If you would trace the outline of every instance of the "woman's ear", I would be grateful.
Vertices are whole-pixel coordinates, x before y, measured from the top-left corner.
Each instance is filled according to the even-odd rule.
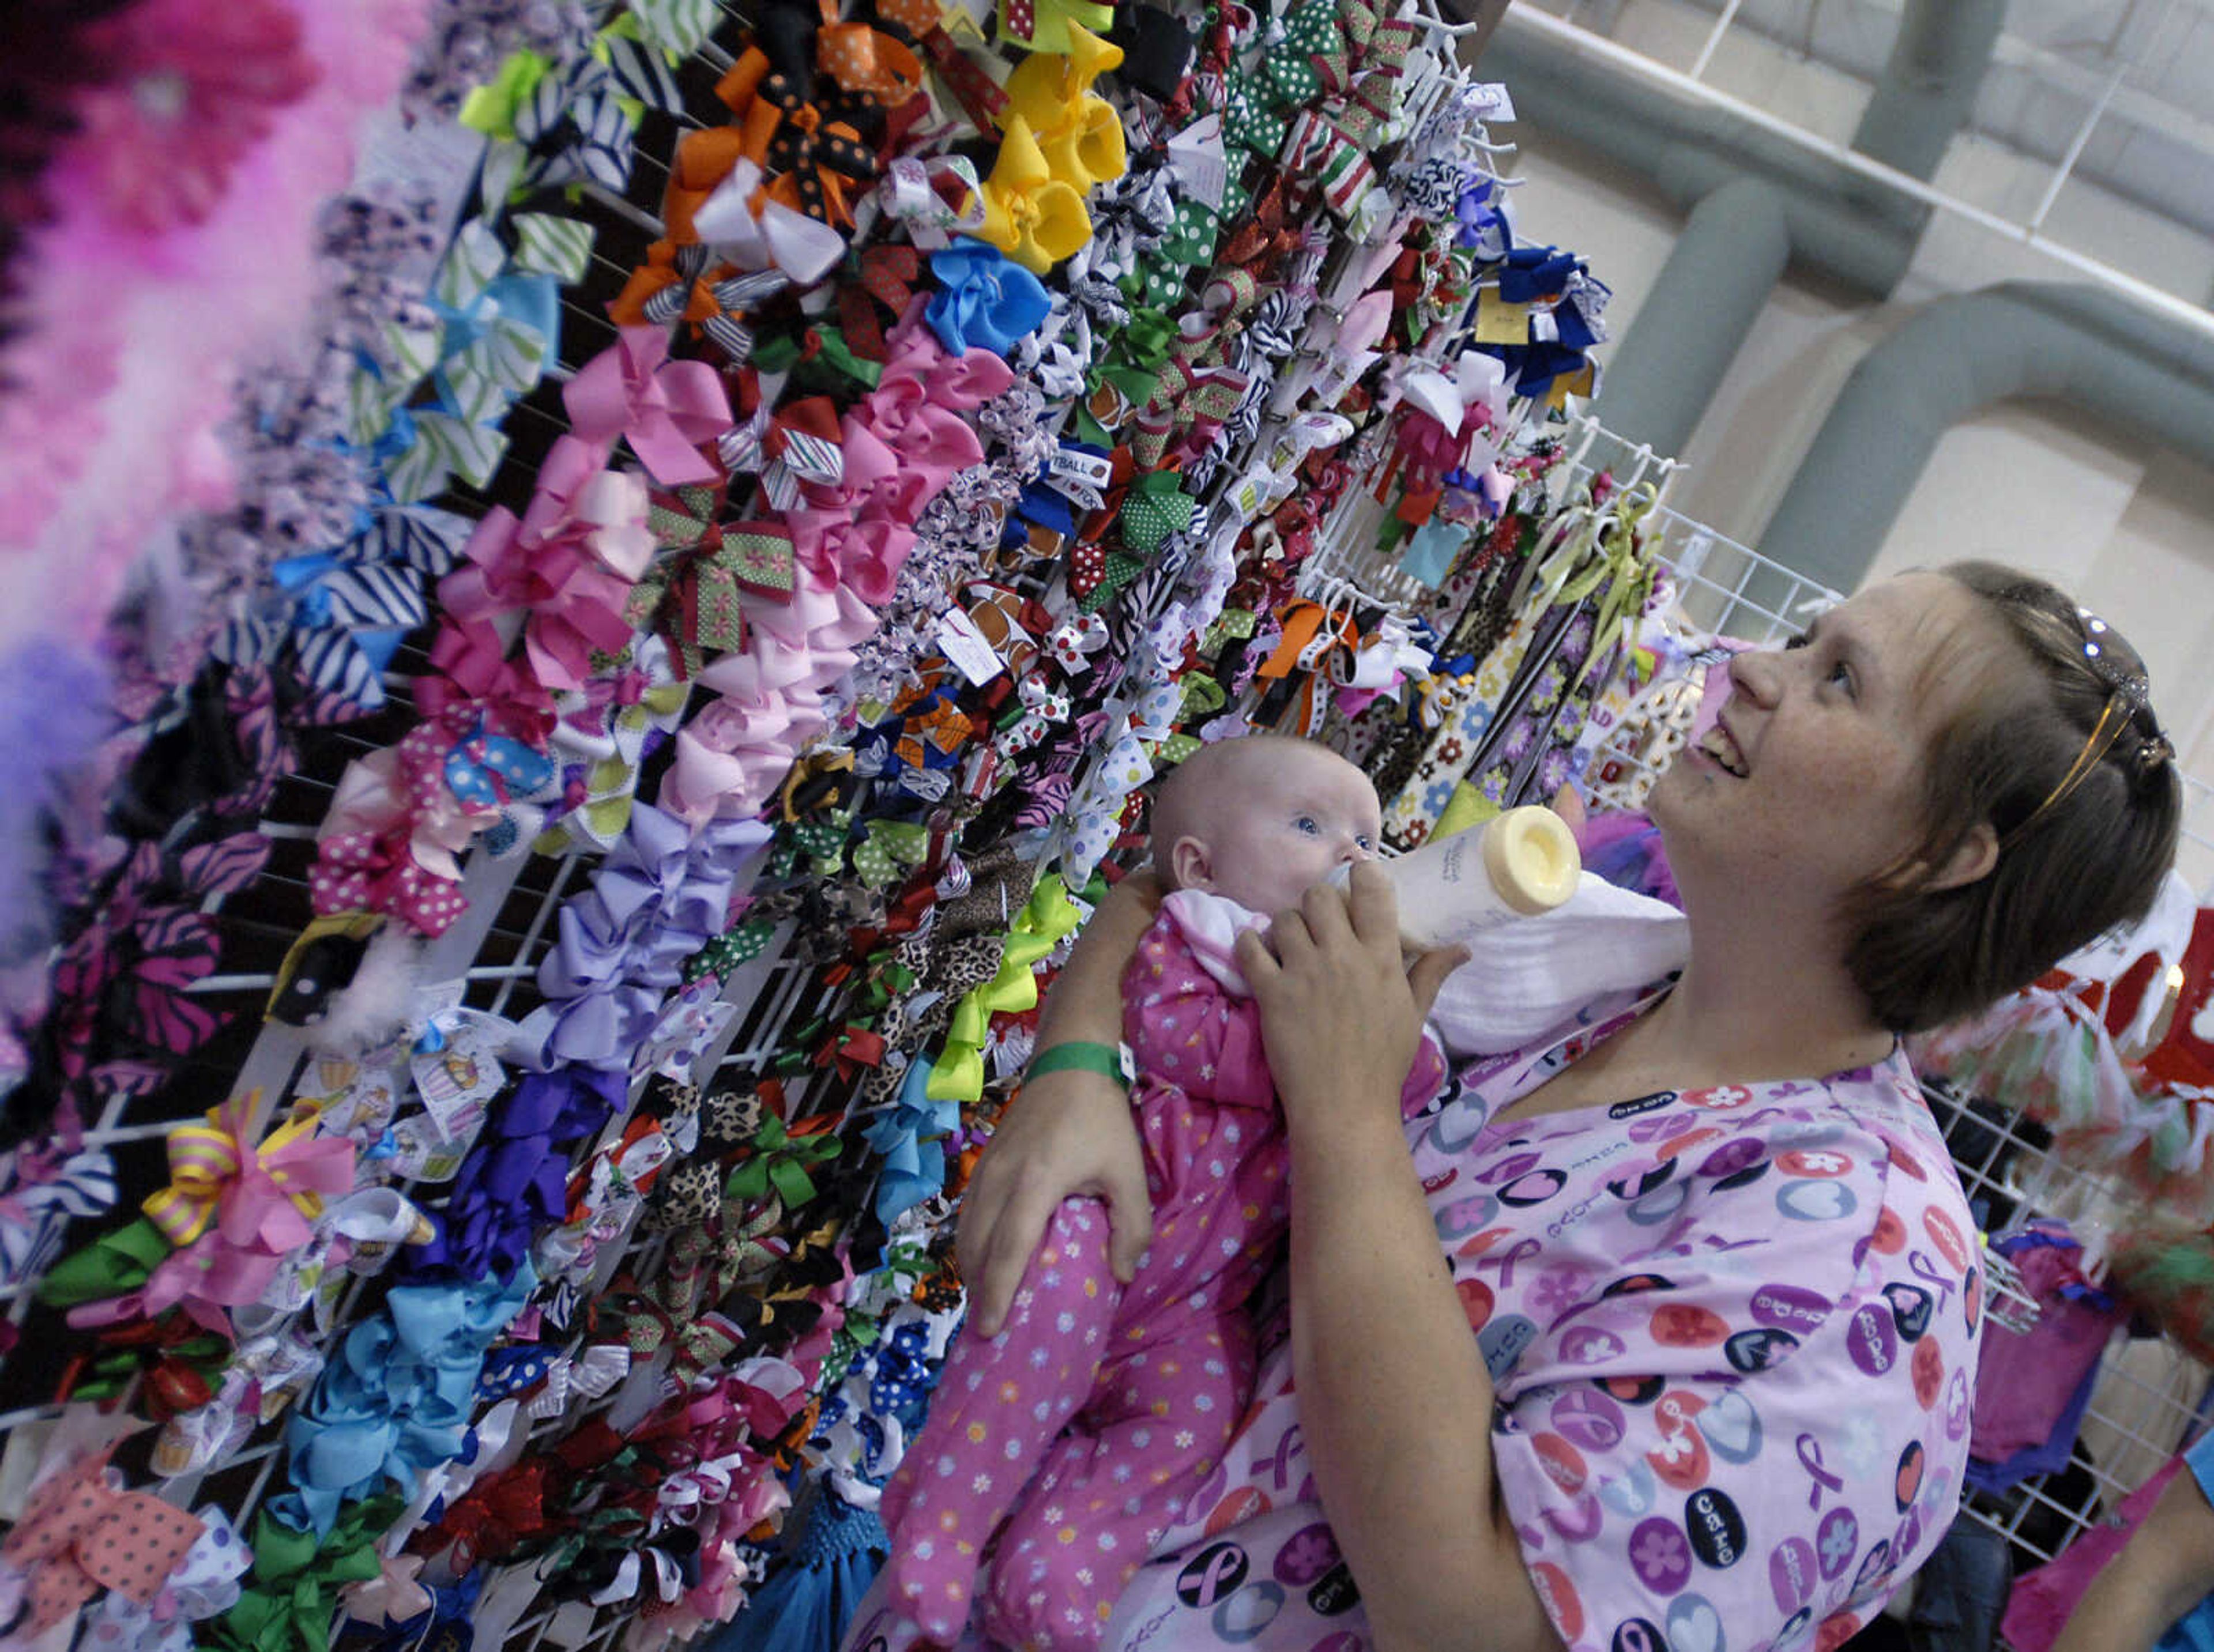
[[[1175,887],[1211,891],[1213,885],[1210,855],[1206,844],[1189,834],[1178,837],[1171,849],[1167,865]]]
[[[1970,885],[1989,875],[1995,867],[1998,856],[1998,837],[1994,828],[1987,820],[1975,824],[1923,887],[1933,893]]]

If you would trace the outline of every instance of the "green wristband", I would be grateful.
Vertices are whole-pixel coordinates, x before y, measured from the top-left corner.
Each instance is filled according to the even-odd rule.
[[[1097,1072],[1115,1080],[1127,1090],[1135,1083],[1135,1068],[1127,1045],[1080,1041],[1061,1042],[1035,1054],[1028,1065],[1025,1076],[1029,1080],[1058,1070],[1076,1070]]]

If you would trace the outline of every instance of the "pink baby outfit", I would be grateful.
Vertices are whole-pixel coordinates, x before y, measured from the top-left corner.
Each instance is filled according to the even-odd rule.
[[[949,1645],[963,1635],[987,1543],[997,1538],[981,1625],[995,1643],[1026,1649],[1095,1647],[1122,1586],[1217,1462],[1252,1393],[1255,1356],[1247,1299],[1286,1233],[1287,1149],[1254,1005],[1230,955],[1238,932],[1266,921],[1220,897],[1183,890],[1170,896],[1123,975],[1124,1032],[1140,1074],[1131,1097],[1145,1153],[1154,1217],[1153,1240],[1133,1283],[1121,1287],[1108,1267],[1108,1220],[1098,1201],[1072,1198],[1059,1207],[997,1338],[961,1337],[951,1353],[926,1424],[884,1490],[881,1512],[893,1542],[879,1594],[912,1633]],[[1427,1040],[1403,1100],[1418,1111],[1442,1078],[1442,1058]]]

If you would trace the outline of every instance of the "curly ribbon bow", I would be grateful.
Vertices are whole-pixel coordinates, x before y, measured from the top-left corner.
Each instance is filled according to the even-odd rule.
[[[984,1085],[982,1048],[993,1015],[1004,1011],[1019,1014],[1035,1007],[1039,998],[1034,969],[1063,937],[1079,927],[1083,917],[1058,875],[1048,874],[1009,928],[1000,966],[992,980],[967,995],[955,1010],[945,1049],[930,1070],[925,1091],[927,1100],[973,1103],[981,1099]]]
[[[266,1509],[255,1516],[251,1579],[235,1607],[202,1631],[202,1643],[226,1652],[327,1652],[340,1590],[379,1577],[382,1568],[376,1543],[403,1511],[404,1499],[383,1495],[355,1504],[321,1535],[289,1526]]]
[[[624,437],[653,478],[665,485],[713,481],[718,472],[695,448],[713,439],[731,424],[728,401],[719,375],[708,363],[668,360],[670,340],[664,329],[642,326],[621,328],[617,342],[584,364],[563,387],[564,402],[578,439],[601,445]]]
[[[148,1493],[115,1490],[106,1479],[107,1452],[102,1451],[51,1476],[32,1494],[20,1521],[0,1545],[0,1558],[30,1573],[24,1601],[28,1615],[13,1631],[28,1637],[42,1634],[105,1589],[114,1589],[142,1605],[150,1605],[204,1529],[201,1520]]]

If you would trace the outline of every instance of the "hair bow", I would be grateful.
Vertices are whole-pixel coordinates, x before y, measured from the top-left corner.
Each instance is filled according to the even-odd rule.
[[[293,1490],[271,1503],[269,1512],[301,1528],[332,1533],[344,1506],[376,1494],[388,1479],[412,1494],[419,1476],[463,1454],[470,1408],[486,1350],[518,1312],[537,1281],[526,1261],[508,1283],[489,1278],[470,1285],[401,1285],[392,1289],[381,1313],[356,1325],[339,1344],[314,1390],[288,1421],[284,1440]]]
[[[1032,273],[1042,276],[1080,248],[1091,237],[1092,224],[1080,187],[1056,177],[1028,120],[1019,114],[1010,115],[993,172],[984,185],[985,219],[979,235]]]
[[[180,1125],[167,1140],[171,1185],[145,1199],[142,1209],[165,1238],[180,1248],[193,1243],[220,1219],[224,1237],[235,1244],[260,1243],[273,1252],[305,1245],[325,1196],[341,1195],[352,1186],[353,1143],[342,1137],[317,1139],[318,1109],[303,1106],[257,1145],[248,1146],[247,1137],[261,1093],[256,1090],[231,1098],[207,1114],[205,1124]]]
[[[715,468],[695,450],[699,444],[712,441],[731,424],[726,396],[716,371],[706,363],[668,360],[670,340],[664,330],[645,326],[621,328],[617,341],[578,370],[562,390],[577,440],[602,445],[623,437],[655,479],[665,485],[714,480]]]
[[[559,234],[546,234],[541,225],[513,258],[484,220],[471,218],[456,234],[434,280],[431,294],[439,332],[415,348],[405,335],[396,338],[400,367],[389,375],[372,362],[357,372],[350,399],[349,440],[373,454],[393,497],[405,504],[442,492],[454,473],[480,487],[488,484],[506,448],[500,425],[514,399],[534,387],[560,348],[558,290],[565,273],[579,268],[590,250],[591,230],[562,219]],[[404,406],[424,377],[431,376],[436,399],[425,406]]]
[[[149,1494],[117,1490],[107,1480],[107,1452],[102,1451],[51,1476],[32,1494],[19,1522],[0,1545],[0,1558],[28,1570],[25,1617],[16,1631],[31,1637],[44,1633],[107,1588],[149,1606],[205,1528],[201,1520]]]
[[[238,1581],[251,1564],[252,1555],[220,1508],[209,1503],[195,1513],[205,1527],[150,1605],[143,1606],[122,1593],[111,1593],[95,1605],[87,1618],[93,1641],[116,1652],[193,1652],[194,1624],[229,1610],[241,1596]]]
[[[688,323],[719,347],[733,367],[743,364],[753,353],[755,336],[743,314],[791,285],[791,277],[774,268],[743,274],[721,272],[731,266],[717,264],[713,248],[699,243],[682,245],[664,239],[649,247],[647,263],[633,271],[622,292],[609,306],[609,314],[619,326]]]
[[[969,1103],[981,1100],[983,1085],[982,1047],[994,1014],[1025,1011],[1037,1005],[1038,996],[1034,971],[1061,940],[1081,924],[1083,913],[1070,899],[1060,876],[1048,874],[1009,927],[998,971],[989,981],[966,995],[954,1012],[945,1049],[933,1066],[925,1088],[927,1100]]]
[[[872,1207],[878,1220],[889,1226],[907,1211],[944,1189],[946,1155],[940,1144],[959,1125],[959,1102],[953,1098],[934,1099],[927,1094],[931,1064],[915,1060],[908,1064],[896,1100],[862,1130],[863,1140],[880,1158]]]
[[[907,224],[914,245],[929,250],[942,247],[951,233],[974,234],[983,223],[984,205],[974,165],[963,156],[941,155],[925,158],[902,156],[890,162],[878,191],[878,204],[887,216]]]
[[[1037,276],[983,242],[964,238],[932,256],[931,267],[939,288],[926,305],[925,320],[948,351],[959,355],[972,348],[982,348],[1006,357],[1022,338],[1037,330],[1050,311],[1050,299]]]
[[[327,1652],[341,1588],[379,1576],[382,1567],[376,1544],[403,1509],[403,1499],[385,1495],[356,1503],[321,1535],[291,1527],[262,1509],[254,1522],[251,1580],[231,1610],[196,1632],[200,1644],[229,1652]]]
[[[791,76],[773,68],[767,55],[755,46],[747,51],[717,86],[717,95],[741,117],[743,159],[783,174],[768,187],[770,197],[826,224],[851,226],[853,221],[841,180],[867,181],[877,174],[875,155],[850,124],[824,116]]]
[[[631,633],[622,612],[632,582],[643,572],[655,545],[647,524],[648,495],[641,478],[602,468],[599,453],[585,442],[566,435],[558,439],[541,469],[538,488],[520,521],[503,505],[482,518],[463,552],[469,564],[441,580],[439,595],[452,617],[464,625],[518,610],[529,611],[525,640],[533,673],[547,687],[574,688],[584,680],[592,649],[619,649]]]
[[[413,686],[417,707],[427,716],[439,719],[458,710],[482,710],[492,728],[534,745],[544,742],[555,721],[551,691],[537,680],[526,654],[508,658],[505,642],[489,619],[462,623],[448,615],[433,641],[429,657],[431,673],[415,680]]]
[[[1073,616],[1061,622],[1049,637],[1046,646],[1063,670],[1074,676],[1090,669],[1091,661],[1088,656],[1106,648],[1110,638],[1106,622],[1096,614]]]
[[[200,905],[208,897],[235,892],[257,877],[269,853],[269,839],[250,831],[167,856],[151,842],[138,845],[107,899],[94,908],[89,923],[62,949],[51,972],[51,1000],[38,1069],[57,1080],[68,1123],[112,1095],[141,1094],[154,1088],[167,1073],[163,1062],[191,1052],[215,1033],[229,1018],[190,992],[193,983],[214,971],[217,961],[217,930]]]
[[[16,1148],[3,1172],[9,1185],[0,1198],[0,1283],[15,1283],[42,1274],[56,1252],[63,1232],[70,1222],[103,1216],[117,1201],[113,1161],[103,1149],[83,1149],[64,1157],[52,1148]]]
[[[890,107],[906,103],[923,90],[925,69],[914,51],[895,37],[859,21],[825,21],[816,31],[817,61],[845,91]]]

